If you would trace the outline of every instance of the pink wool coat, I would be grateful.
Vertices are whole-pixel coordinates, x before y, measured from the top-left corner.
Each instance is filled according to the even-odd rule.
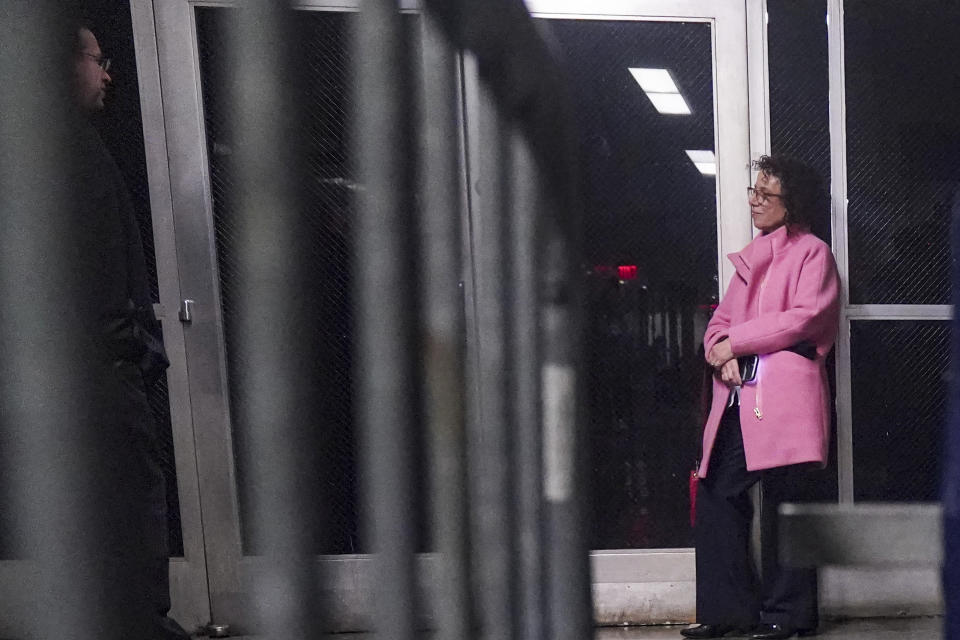
[[[758,470],[800,463],[826,463],[830,430],[830,399],[824,360],[833,345],[838,329],[840,285],[835,260],[827,244],[806,231],[787,231],[785,226],[765,236],[758,236],[740,252],[727,255],[737,269],[729,287],[707,327],[704,339],[705,355],[717,343],[728,337],[735,356],[759,354],[759,366],[755,381],[741,387],[740,416],[747,470]],[[707,477],[710,455],[729,394],[728,389],[715,374],[711,408],[703,436],[703,456],[698,471],[699,477]],[[816,359],[812,360],[784,349],[805,341],[816,345]]]

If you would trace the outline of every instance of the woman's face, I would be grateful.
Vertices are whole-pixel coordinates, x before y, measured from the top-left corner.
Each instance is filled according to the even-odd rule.
[[[760,172],[755,183],[754,190],[749,199],[752,219],[754,226],[764,234],[774,231],[785,223],[786,214],[780,181],[779,177]]]

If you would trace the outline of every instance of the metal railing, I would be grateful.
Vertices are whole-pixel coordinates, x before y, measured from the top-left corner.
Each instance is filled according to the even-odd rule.
[[[377,569],[375,634],[395,638],[415,638],[426,603],[418,602],[415,517],[416,431],[426,422],[432,538],[440,568],[435,624],[440,638],[587,638],[591,632],[590,578],[581,491],[582,443],[579,364],[578,219],[575,166],[565,90],[555,60],[520,0],[424,1],[419,38],[411,39],[392,0],[364,0],[356,23],[354,155],[360,185],[354,249],[358,399],[365,527]],[[38,614],[31,638],[105,638],[135,613],[118,609],[110,596],[137,587],[112,574],[105,536],[123,534],[122,521],[94,521],[109,510],[108,487],[124,478],[118,443],[105,443],[94,415],[110,407],[90,330],[99,310],[90,306],[98,273],[93,249],[101,240],[73,213],[85,190],[73,156],[68,61],[75,25],[70,3],[4,2],[0,14],[6,33],[0,41],[0,209],[5,217],[0,270],[3,417],[0,448],[23,556],[38,566],[30,599]],[[304,478],[315,460],[305,404],[318,390],[310,374],[310,297],[295,220],[300,172],[294,102],[285,70],[296,53],[289,31],[290,6],[273,0],[242,2],[232,48],[235,75],[269,79],[266,83],[235,83],[238,243],[244,259],[237,285],[244,405],[255,461],[246,480],[255,488],[251,515],[263,543],[253,590],[263,636],[314,637],[323,626],[308,535],[324,511]],[[473,223],[481,251],[474,269],[476,331],[467,342],[460,277],[463,270],[458,128],[461,52],[474,59],[487,98],[479,126],[486,140],[470,178],[482,181],[485,197]]]
[[[403,67],[411,48],[392,2],[364,2],[358,28],[358,140],[360,180],[365,186],[360,215],[361,256],[378,258],[357,266],[362,370],[371,376],[360,386],[367,473],[368,518],[373,550],[381,564],[383,610],[376,630],[397,637],[414,637],[412,522],[409,518],[411,414],[406,402],[413,370],[401,352],[384,362],[383,354],[399,346],[390,335],[423,344],[432,469],[433,523],[441,569],[438,633],[443,638],[587,637],[591,625],[588,560],[578,493],[576,326],[578,299],[574,284],[576,215],[570,132],[558,70],[525,9],[519,2],[426,2],[423,28],[424,86],[421,124],[426,143],[419,174],[425,189],[423,216],[411,223],[418,229],[426,324],[417,338],[399,321],[410,309],[400,265],[411,220],[403,186],[413,182],[413,145],[409,117],[416,90],[413,69]],[[480,180],[485,197],[476,222],[476,243],[482,248],[475,267],[477,340],[469,341],[475,352],[464,354],[458,310],[459,184],[455,161],[456,49],[472,53],[495,108],[482,110],[480,126],[485,143],[472,179]]]

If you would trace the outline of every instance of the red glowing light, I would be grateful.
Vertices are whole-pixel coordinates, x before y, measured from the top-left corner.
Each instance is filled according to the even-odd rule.
[[[638,272],[638,267],[635,265],[621,265],[617,267],[618,277],[621,281],[632,280],[637,278]]]

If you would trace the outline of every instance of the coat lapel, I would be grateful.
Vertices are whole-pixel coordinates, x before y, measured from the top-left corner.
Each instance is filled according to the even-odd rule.
[[[737,273],[748,286],[757,278],[762,278],[773,261],[775,244],[784,242],[786,238],[786,228],[782,227],[771,234],[758,236],[739,252],[733,253],[728,255]]]

